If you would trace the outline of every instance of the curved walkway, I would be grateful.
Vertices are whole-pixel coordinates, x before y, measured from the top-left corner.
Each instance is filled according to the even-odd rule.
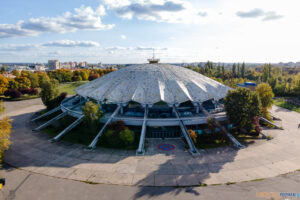
[[[272,177],[294,171],[300,169],[300,129],[297,128],[300,121],[300,114],[276,107],[271,111],[278,117],[282,119],[282,125],[286,130],[264,130],[264,134],[271,135],[275,138],[269,141],[262,140],[257,141],[253,144],[249,144],[247,148],[240,150],[236,150],[230,147],[206,150],[200,150],[201,157],[193,157],[185,150],[183,145],[180,140],[166,140],[168,141],[150,140],[146,155],[141,157],[135,156],[135,151],[128,151],[99,148],[91,152],[84,151],[84,146],[65,142],[50,143],[47,135],[41,132],[31,132],[35,124],[29,124],[31,116],[36,112],[44,107],[38,103],[8,112],[13,120],[13,128],[12,139],[13,143],[5,155],[5,162],[28,171],[55,177],[94,183],[114,184],[123,185],[156,186],[181,186],[207,184],[217,184],[233,182],[239,182]],[[175,147],[174,151],[166,152],[157,150],[156,145],[160,143],[172,143]],[[11,104],[15,102],[9,102],[5,104]]]

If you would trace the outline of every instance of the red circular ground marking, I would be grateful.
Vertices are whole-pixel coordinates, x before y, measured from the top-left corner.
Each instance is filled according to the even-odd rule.
[[[159,144],[158,147],[158,149],[165,151],[170,151],[175,149],[175,146],[171,144]]]

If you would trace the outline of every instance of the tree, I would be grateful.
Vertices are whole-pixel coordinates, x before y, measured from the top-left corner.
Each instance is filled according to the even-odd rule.
[[[221,67],[220,62],[217,67],[217,76],[220,77],[221,77]]]
[[[39,79],[38,74],[34,73],[29,73],[28,75],[28,79],[29,79],[31,83],[31,87],[34,88],[40,87],[39,86]]]
[[[265,82],[266,82],[270,79],[268,78],[271,78],[271,64],[265,64],[262,71],[263,71],[262,77],[262,81]]]
[[[5,77],[1,75],[0,76],[0,95],[3,95],[6,90],[7,90],[9,86],[9,82],[6,77]]]
[[[103,115],[102,109],[101,111],[100,109],[100,105],[95,103],[91,101],[87,101],[83,107],[82,105],[82,112],[85,117],[84,120],[88,127],[92,128],[96,127],[96,126],[100,119]]]
[[[12,73],[14,76],[19,77],[21,73],[20,72],[19,70],[13,70]]]
[[[41,82],[41,86],[40,84],[41,90],[40,94],[43,104],[49,109],[53,108],[53,101],[58,97],[59,93],[58,85],[59,85],[58,81],[55,79],[53,79],[49,81],[48,80]]]
[[[81,75],[82,80],[88,80],[89,76],[89,72],[86,70],[80,70],[79,73],[80,77]]]
[[[38,81],[39,87],[41,85],[43,81],[50,81],[50,79],[48,75],[46,74],[48,73],[43,72],[39,72],[37,73],[38,75]]]
[[[6,72],[6,67],[3,65],[0,70],[1,75],[2,74]]]
[[[236,76],[236,64],[234,63],[232,67],[232,73],[235,78]]]
[[[266,119],[271,119],[271,117],[268,111],[268,107],[269,108],[272,106],[273,102],[274,93],[273,93],[272,89],[268,83],[261,83],[263,84],[259,84],[256,88],[256,92],[258,95],[260,99],[262,108],[262,113],[263,117],[268,118]]]
[[[9,79],[9,88],[12,89],[19,89],[19,85],[18,82],[17,82],[13,79]]]
[[[240,72],[241,68],[240,70],[241,66],[240,68],[240,63],[238,63],[237,68],[237,77],[240,77]]]
[[[298,73],[297,77],[296,75],[295,85],[295,89],[294,87],[295,93],[295,94],[298,98],[299,100],[300,98],[300,73]]]
[[[7,151],[11,142],[10,141],[10,135],[12,126],[11,125],[11,120],[6,116],[1,119],[0,120],[0,165],[2,162],[3,154],[6,149]],[[5,109],[1,100],[0,103],[0,115],[4,113]],[[1,164],[0,166],[1,168]]]
[[[250,89],[246,88],[237,88],[239,89],[229,91],[224,101],[224,104],[227,115],[229,120],[240,130],[243,128],[247,130],[249,132],[254,128],[253,126],[253,122],[256,116],[260,116],[261,114],[261,103],[259,97],[256,92],[252,92]]]
[[[25,77],[16,77],[15,80],[18,84],[18,86],[19,88],[28,89],[31,87],[31,83],[29,79]]]
[[[262,107],[266,108],[270,108],[272,106],[273,102],[274,93],[273,93],[272,89],[268,83],[263,83],[259,84],[256,88],[256,91],[260,98],[261,104]]]
[[[246,69],[244,61],[241,67],[241,77],[244,78],[245,76],[245,69],[246,71],[245,67]]]
[[[222,68],[222,78],[224,82],[225,74],[225,67],[223,63]]]

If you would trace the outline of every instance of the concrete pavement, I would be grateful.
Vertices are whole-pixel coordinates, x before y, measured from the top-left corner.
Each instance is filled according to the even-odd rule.
[[[8,113],[13,119],[13,128],[12,139],[13,143],[4,158],[7,163],[27,171],[58,178],[96,183],[117,185],[148,186],[192,186],[204,184],[222,184],[232,182],[240,182],[273,177],[300,169],[300,140],[299,129],[297,128],[300,118],[300,114],[276,107],[273,108],[272,112],[282,119],[282,124],[285,130],[263,130],[267,135],[271,135],[275,138],[271,141],[259,140],[253,144],[249,144],[244,150],[238,150],[228,147],[204,150],[200,150],[201,157],[193,157],[185,150],[181,140],[165,140],[163,141],[151,140],[145,156],[139,157],[135,156],[135,151],[128,151],[99,148],[92,152],[87,152],[83,150],[85,147],[81,145],[68,143],[63,141],[55,143],[48,142],[49,136],[42,132],[34,132],[30,131],[37,125],[30,123],[30,119],[35,112],[44,107],[38,102],[30,103],[26,102],[25,107],[18,106],[17,110],[12,109]],[[173,144],[176,147],[174,151],[168,152],[158,151],[156,145],[161,142]],[[15,108],[12,104],[9,108]]]
[[[184,199],[189,200],[221,200],[245,200],[266,199],[268,198],[260,198],[256,197],[257,193],[262,192],[272,192],[276,193],[285,192],[292,192],[298,194],[300,191],[300,171],[263,180],[226,185],[221,185],[201,187],[149,187],[127,186],[116,185],[94,184],[90,184],[82,182],[65,179],[51,177],[22,170],[20,170],[6,166],[6,168],[0,172],[6,179],[7,183],[1,191],[0,189],[0,199],[7,200],[27,200],[31,199],[38,200],[73,200],[77,199],[84,200],[120,200],[143,199],[172,200],[180,200]],[[281,198],[293,200],[297,198]]]

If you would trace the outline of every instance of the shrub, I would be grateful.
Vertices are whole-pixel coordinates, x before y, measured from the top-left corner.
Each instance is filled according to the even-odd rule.
[[[38,95],[39,93],[37,89],[36,88],[24,89],[20,88],[22,89],[18,89],[18,91],[22,93],[24,96],[24,94],[33,95]]]
[[[105,131],[104,135],[105,141],[109,147],[115,148],[119,148],[123,146],[123,142],[121,140],[119,136],[119,132],[115,132],[117,131],[111,129],[107,129],[107,131]]]
[[[99,120],[103,115],[103,113],[100,109],[100,105],[95,103],[91,101],[87,102],[86,102],[84,106],[82,106],[82,112],[85,117],[84,120],[87,126],[89,126],[91,128],[95,127]]]
[[[135,135],[134,132],[127,128],[124,129],[126,130],[121,131],[119,135],[121,140],[125,146],[129,146],[133,144],[135,139]]]
[[[89,81],[91,81],[100,77],[99,76],[98,74],[90,74],[89,79]]]
[[[133,131],[132,131],[127,127],[126,127],[124,122],[122,121],[115,121],[107,126],[107,132],[106,130],[103,136],[104,142],[104,143],[113,148],[127,147],[133,144],[135,140],[135,135]]]
[[[244,128],[249,132],[254,128],[253,125],[254,118],[261,115],[261,103],[259,97],[257,93],[253,92],[249,89],[245,88],[238,88],[238,89],[230,91],[228,93],[224,101],[225,109],[229,120],[233,123],[234,123],[237,128],[241,130],[243,128]]]
[[[21,94],[17,89],[8,89],[10,90],[6,90],[4,93],[5,96],[7,97],[16,98],[20,98],[22,96],[22,92]]]
[[[111,123],[107,126],[109,130],[110,129],[114,130],[119,133],[120,132],[124,130],[125,130],[126,126],[125,122],[120,120],[118,121],[116,121]]]
[[[197,134],[192,130],[188,130],[190,136],[194,143],[195,145],[197,142]]]
[[[74,76],[72,77],[72,81],[78,82],[76,81],[82,81],[82,77],[80,76]]]

